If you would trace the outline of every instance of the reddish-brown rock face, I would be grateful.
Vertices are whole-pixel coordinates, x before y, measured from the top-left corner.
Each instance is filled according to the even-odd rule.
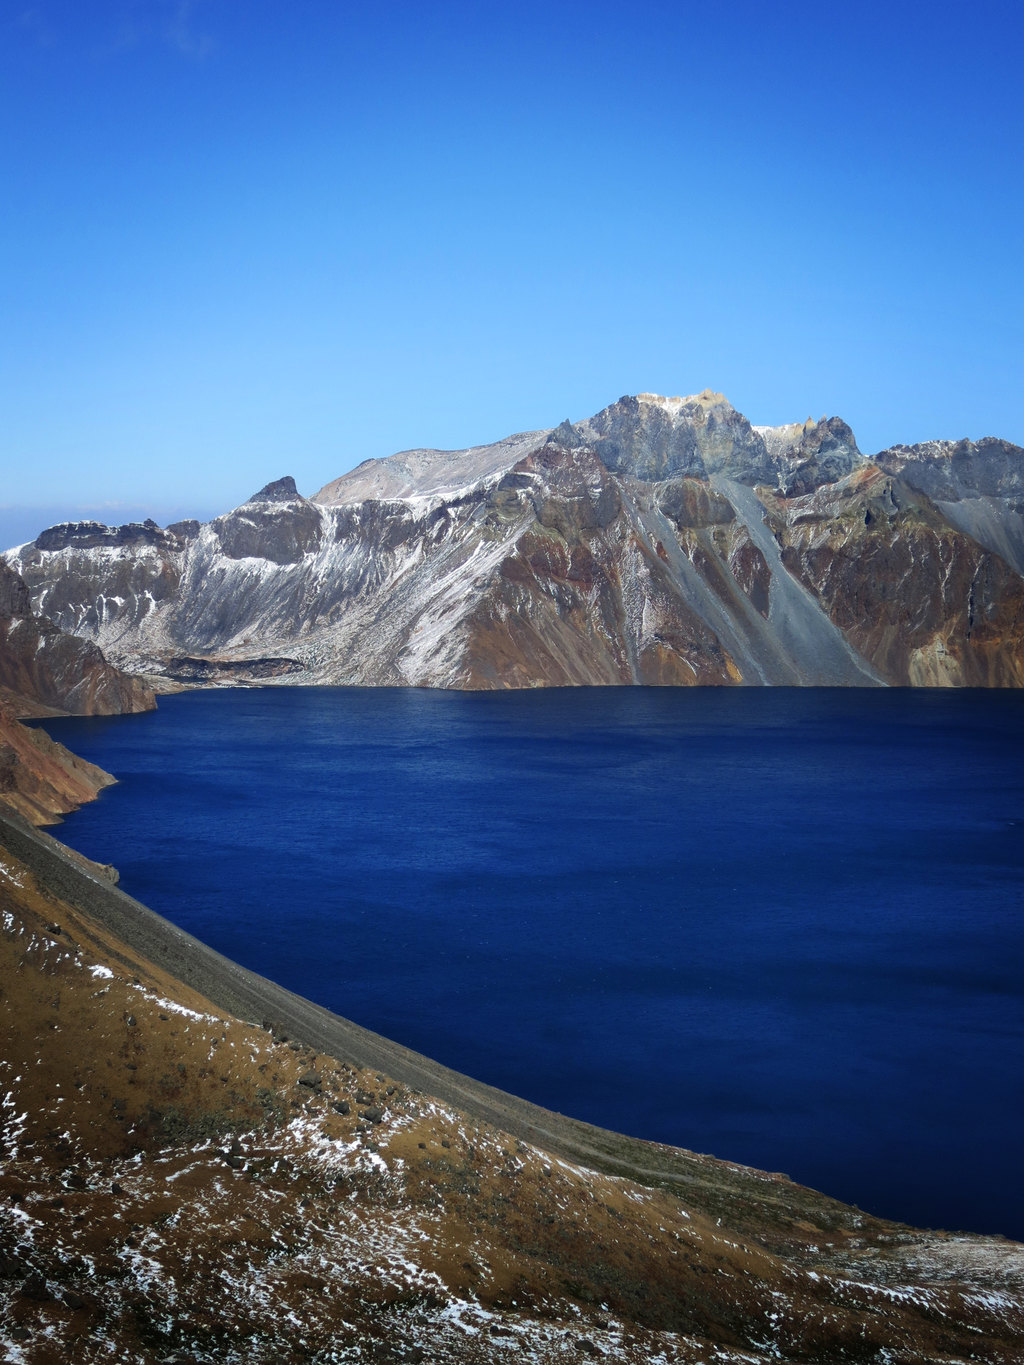
[[[730,684],[740,675],[715,634],[676,589],[664,544],[651,538],[626,510],[629,494],[588,447],[566,447],[549,442],[519,462],[497,491],[503,517],[527,522],[468,620],[464,686],[488,688],[504,686],[623,684],[669,685]],[[684,479],[666,487],[666,499],[693,523],[701,525],[731,518],[733,509],[699,480]]]
[[[751,540],[746,528],[741,527],[735,537],[729,550],[728,563],[734,577],[746,593],[762,617],[767,619],[769,614],[771,574],[764,555]]]
[[[63,815],[95,797],[99,790],[113,782],[113,778],[94,765],[79,758],[39,729],[26,727],[0,706],[0,800],[35,825],[53,824]]]
[[[151,689],[109,665],[96,645],[64,633],[50,621],[33,612],[28,589],[20,577],[0,559],[0,800],[34,823],[50,824],[113,781],[106,773],[72,754],[41,731],[20,725],[18,718],[68,712],[79,714],[113,714],[150,709],[156,704]]]
[[[501,563],[501,577],[471,615],[466,654],[468,687],[552,685],[643,683],[649,685],[725,684],[739,680],[731,662],[706,624],[677,598],[661,558],[636,536],[623,546],[600,538],[568,547],[561,539],[533,532],[521,536],[514,553]],[[627,598],[640,584],[647,618],[642,632],[636,629]]]
[[[1003,560],[951,526],[926,496],[872,464],[852,476],[802,497],[769,500],[769,523],[783,547],[783,564],[813,594],[836,625],[887,682],[897,685],[1024,686],[1024,581]]]
[[[26,584],[0,559],[0,687],[17,696],[8,698],[11,707],[23,714],[39,714],[36,703],[46,710],[85,714],[115,714],[151,709],[155,704],[152,690],[138,679],[130,677],[108,664],[97,646],[62,631],[48,619],[34,612]]]

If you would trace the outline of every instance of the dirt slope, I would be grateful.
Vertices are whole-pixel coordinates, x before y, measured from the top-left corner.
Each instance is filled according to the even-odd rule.
[[[113,783],[115,779],[98,767],[76,756],[41,730],[23,725],[0,704],[0,800],[35,825],[55,824],[62,815],[93,799],[101,789]]]
[[[635,1362],[1019,1361],[1024,1351],[1024,1248],[996,1239],[922,1233],[873,1219],[778,1177],[591,1129],[474,1083],[284,992],[210,952],[75,863],[49,838],[3,816],[0,837],[0,1345],[10,1362],[452,1362],[609,1360]]]

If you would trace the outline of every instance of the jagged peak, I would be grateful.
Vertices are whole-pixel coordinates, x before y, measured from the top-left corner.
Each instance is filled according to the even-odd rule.
[[[298,491],[293,476],[284,476],[267,484],[247,500],[251,503],[260,502],[279,502],[300,500],[302,496]]]
[[[986,437],[976,441],[965,438],[956,441],[936,440],[910,445],[893,445],[872,457],[882,469],[904,478],[931,497],[943,501],[955,501],[983,496],[1020,498],[1024,492],[1024,449],[1000,438]]]
[[[546,441],[570,449],[589,444],[610,469],[653,481],[680,474],[705,476],[710,472],[724,472],[747,484],[775,483],[782,462],[828,456],[828,462],[804,470],[804,477],[838,477],[862,457],[851,430],[840,418],[825,416],[783,426],[753,426],[723,393],[708,387],[694,394],[665,396],[649,391],[623,396],[594,415],[575,422],[568,419],[547,430],[519,433],[490,444],[458,450],[419,448],[364,462],[326,485],[311,498],[315,504],[330,505],[374,499],[446,496],[489,479],[500,478],[532,449]],[[296,497],[291,482],[282,480],[263,491],[277,498]]]
[[[861,455],[852,428],[841,418],[824,414],[818,420],[809,415],[805,421],[776,425],[754,425],[753,429],[765,442],[770,453],[776,456],[794,456],[798,450],[830,441],[843,443],[853,455]]]
[[[567,449],[572,449],[586,444],[584,438],[567,417],[560,425],[552,430],[547,436],[547,443],[561,446]]]
[[[665,396],[649,392],[638,393],[635,397],[637,402],[658,406],[675,416],[685,408],[696,406],[703,408],[724,407],[735,410],[725,395],[706,387],[701,393],[684,396]]]

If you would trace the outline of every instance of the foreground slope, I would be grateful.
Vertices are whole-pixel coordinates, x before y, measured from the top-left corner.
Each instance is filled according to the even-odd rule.
[[[595,1130],[482,1086],[325,1012],[224,960],[86,871],[53,841],[6,815],[0,818],[0,1014],[4,1036],[0,1141],[0,1338],[8,1360],[38,1362],[279,1361],[563,1362],[588,1357],[640,1362],[1016,1362],[1024,1343],[1024,1248],[998,1239],[919,1232],[878,1220],[773,1175]]]
[[[144,524],[113,529],[86,522],[54,527],[7,556],[30,586],[34,605],[62,628],[97,643],[123,667],[199,683],[236,680],[480,688],[613,684],[1021,686],[1024,682],[1024,451],[999,440],[902,446],[867,459],[840,418],[756,428],[721,395],[707,391],[689,398],[625,397],[589,419],[459,452],[417,450],[365,463],[306,499],[286,477],[211,523]]]

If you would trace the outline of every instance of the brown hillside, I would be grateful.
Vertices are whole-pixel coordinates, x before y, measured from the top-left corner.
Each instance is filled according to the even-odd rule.
[[[881,1222],[777,1177],[591,1129],[471,1082],[292,997],[211,953],[69,860],[52,841],[5,817],[0,820],[0,1341],[7,1360],[35,1362],[453,1362],[609,1360],[627,1362],[885,1362],[1019,1361],[1024,1347],[1024,1248],[1000,1240],[921,1232]],[[243,1019],[216,1002],[232,994],[266,1010]]]

